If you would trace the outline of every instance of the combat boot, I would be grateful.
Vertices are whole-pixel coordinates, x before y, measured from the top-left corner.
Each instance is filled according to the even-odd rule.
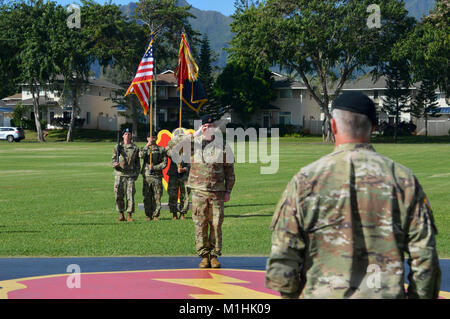
[[[199,268],[210,268],[211,264],[210,266],[209,255],[206,255],[202,257],[202,260],[199,265]]]
[[[159,220],[158,216],[154,216],[153,219],[154,221],[158,221]]]
[[[177,220],[178,218],[176,211],[174,214],[173,212],[173,216],[172,220]]]
[[[132,214],[131,213],[127,213],[127,220],[128,222],[132,222],[135,220],[132,218]]]
[[[179,218],[180,220],[184,220],[185,218],[185,214],[184,213],[180,213],[180,217]]]
[[[220,268],[221,266],[220,262],[218,261],[217,256],[211,256],[211,261],[210,259],[211,267],[214,268]]]
[[[123,212],[119,212],[119,216],[117,220],[117,221],[122,222],[120,221],[125,221],[124,213]]]

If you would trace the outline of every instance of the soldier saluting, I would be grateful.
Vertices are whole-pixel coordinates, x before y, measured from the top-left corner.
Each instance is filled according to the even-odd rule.
[[[167,165],[168,162],[166,153],[164,148],[159,146],[156,144],[157,138],[157,132],[153,130],[152,136],[148,135],[147,139],[147,143],[139,152],[139,157],[143,159],[143,166],[142,168],[143,184],[144,210],[148,220],[158,220],[159,218],[161,207],[161,200],[163,189],[162,182],[163,174],[163,170]]]
[[[132,132],[128,128],[123,131],[122,139],[123,137],[123,143],[118,143],[114,148],[112,158],[112,166],[114,169],[115,182],[114,183],[114,190],[117,210],[119,213],[118,221],[125,221],[124,211],[127,212],[127,221],[133,221],[132,217],[135,207],[135,202],[134,198],[135,192],[135,182],[139,175],[140,168],[139,149],[132,141]]]
[[[180,146],[190,154],[190,168],[187,186],[192,190],[192,216],[195,226],[195,246],[198,256],[202,258],[199,268],[221,268],[218,258],[222,251],[222,225],[224,217],[224,202],[230,201],[230,195],[235,182],[234,165],[234,158],[231,150],[228,145],[224,145],[223,140],[218,141],[215,134],[216,126],[213,118],[209,115],[204,115],[202,119],[202,126],[193,134],[175,139],[173,144],[176,151],[172,153],[172,157],[178,152],[177,148]]]
[[[271,253],[267,262],[266,277],[266,287],[279,291],[283,298],[438,298],[441,275],[435,240],[436,230],[430,205],[424,192],[417,179],[409,169],[377,153],[370,143],[370,136],[376,124],[376,109],[372,100],[362,93],[349,92],[343,94],[334,101],[331,124],[336,143],[334,152],[301,169],[289,183],[276,208],[271,226],[273,231]],[[404,288],[404,254],[409,256],[410,271],[408,292]]]

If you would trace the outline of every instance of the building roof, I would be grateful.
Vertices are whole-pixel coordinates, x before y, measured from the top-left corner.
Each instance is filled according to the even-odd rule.
[[[306,89],[306,85],[302,82],[293,80],[288,77],[284,75],[273,72],[272,73],[272,77],[273,75],[274,82],[272,86],[273,89]]]
[[[21,100],[22,98],[22,93],[16,93],[16,94],[6,97],[2,99],[3,101],[14,100]]]
[[[342,90],[346,91],[353,90],[363,91],[364,90],[382,90],[386,89],[386,78],[383,76],[375,80],[374,81],[370,75],[366,75],[352,81],[348,81],[343,85]],[[306,85],[302,81],[298,81],[294,79],[291,79],[287,76],[273,72],[273,78],[275,82],[272,87],[275,89],[307,89]],[[335,90],[331,87],[327,88],[331,94]],[[416,83],[415,85],[411,86],[410,89],[414,89],[418,87]]]
[[[164,72],[156,75],[156,85],[159,86],[177,86],[177,79],[175,76],[173,71],[169,70],[168,70]]]
[[[118,90],[123,89],[122,87],[113,83],[103,79],[99,79],[94,77],[90,77],[88,78],[89,84],[90,84],[94,86],[109,88]],[[64,76],[60,74],[55,77],[55,81],[61,83],[64,81]],[[23,85],[28,85],[26,84],[20,84]]]

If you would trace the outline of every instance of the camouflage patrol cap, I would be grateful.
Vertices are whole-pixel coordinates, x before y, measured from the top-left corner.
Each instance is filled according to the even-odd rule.
[[[338,97],[338,98],[334,100],[333,105],[333,109],[339,109],[355,113],[366,115],[370,119],[373,124],[377,124],[376,108],[374,102],[366,95],[360,92],[345,92]]]
[[[204,115],[201,117],[202,125],[210,123],[210,124],[214,123],[214,118],[210,115],[206,114],[208,115]]]

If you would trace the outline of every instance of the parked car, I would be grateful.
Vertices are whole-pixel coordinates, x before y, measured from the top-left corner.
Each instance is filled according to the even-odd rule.
[[[19,142],[23,139],[25,139],[25,133],[23,129],[24,128],[16,127],[0,127],[0,140],[7,140],[10,142],[15,142],[13,141]]]

